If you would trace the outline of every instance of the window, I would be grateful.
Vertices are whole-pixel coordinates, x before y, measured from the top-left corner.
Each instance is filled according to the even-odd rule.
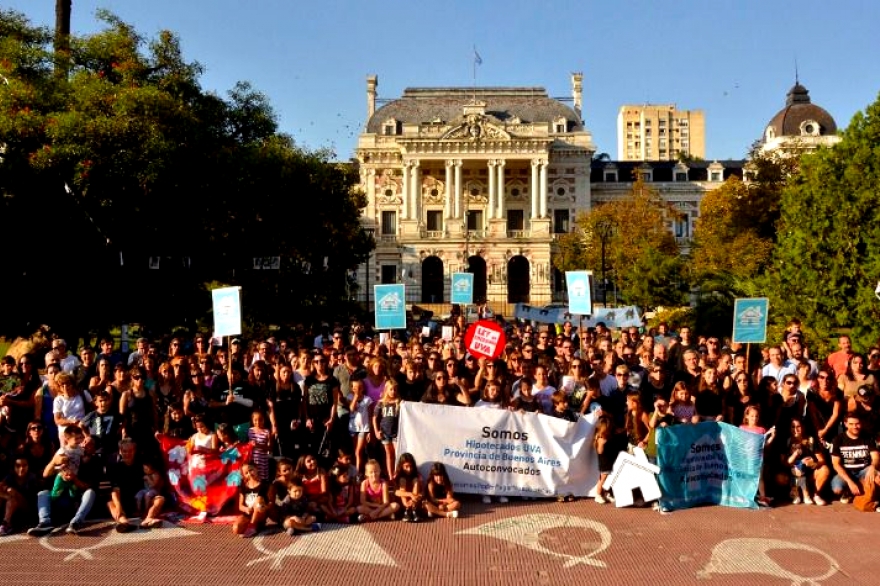
[[[675,175],[675,181],[678,182],[685,182],[688,180],[688,176],[686,172],[676,172]]]
[[[722,180],[722,172],[718,171],[712,171],[710,175],[710,181],[717,182],[721,182]]]
[[[604,181],[607,182],[616,182],[617,180],[617,173],[615,172],[606,172],[604,175]]]
[[[673,222],[673,226],[675,237],[680,238],[690,238],[690,222],[688,218],[686,218],[682,220],[676,220]]]
[[[397,235],[397,212],[393,211],[382,211],[381,216],[381,235]]]
[[[468,210],[467,217],[467,231],[481,231],[483,228],[483,212],[480,210]]]
[[[427,222],[426,225],[428,231],[435,232],[441,232],[443,229],[443,224],[442,211],[438,210],[428,210],[426,218]]]
[[[570,215],[568,209],[557,209],[553,213],[554,223],[553,232],[559,234],[569,232]]]
[[[524,230],[524,210],[510,209],[507,212],[507,231],[519,231]]]
[[[381,265],[381,284],[393,284],[397,283],[397,269],[396,265]]]

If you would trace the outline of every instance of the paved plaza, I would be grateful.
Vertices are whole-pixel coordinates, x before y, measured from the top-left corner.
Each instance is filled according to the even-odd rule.
[[[644,508],[620,509],[586,500],[566,504],[544,501],[486,505],[468,496],[461,519],[426,520],[418,525],[393,522],[346,526],[327,524],[321,532],[293,538],[273,530],[249,540],[233,536],[228,525],[182,523],[123,535],[114,532],[109,522],[97,522],[77,537],[58,532],[40,539],[17,535],[0,539],[0,572],[6,584],[113,585],[117,584],[180,585],[344,584],[361,586],[491,584],[609,584],[646,585],[695,583],[712,585],[739,584],[876,584],[880,566],[876,535],[880,514],[862,513],[838,503],[830,507],[789,506],[751,511],[707,506],[663,515]]]

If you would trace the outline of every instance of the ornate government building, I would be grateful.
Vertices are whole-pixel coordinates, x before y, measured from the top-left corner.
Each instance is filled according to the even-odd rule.
[[[627,196],[637,172],[684,216],[668,226],[687,253],[702,196],[733,174],[742,176],[744,160],[687,162],[665,161],[623,162],[595,156],[597,150],[582,118],[582,73],[571,74],[571,99],[553,98],[541,87],[455,88],[407,88],[399,98],[380,102],[377,97],[377,76],[367,77],[368,120],[356,148],[362,187],[368,201],[362,221],[378,243],[366,266],[357,272],[361,302],[375,283],[405,283],[407,304],[441,304],[450,302],[450,277],[453,272],[473,272],[475,301],[487,301],[494,310],[509,316],[513,302],[541,305],[563,300],[564,276],[551,267],[557,235],[571,231],[577,217],[598,204]]]
[[[448,303],[451,272],[474,272],[474,299],[500,303],[549,303],[552,298],[551,252],[554,233],[568,232],[577,213],[590,209],[590,167],[595,148],[581,117],[582,74],[573,74],[571,106],[549,96],[544,88],[412,88],[377,109],[377,77],[367,77],[368,122],[357,146],[362,185],[368,200],[364,220],[365,228],[373,230],[378,245],[370,264],[370,284],[404,282],[409,303]]]

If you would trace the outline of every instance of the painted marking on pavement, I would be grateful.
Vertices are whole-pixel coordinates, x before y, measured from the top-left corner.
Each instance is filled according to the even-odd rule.
[[[606,562],[593,558],[611,545],[611,533],[607,526],[599,522],[580,517],[552,514],[535,514],[508,518],[484,524],[474,528],[460,531],[456,534],[488,536],[510,542],[546,554],[567,559],[563,567],[570,567],[579,564],[583,564],[601,568],[607,568]],[[582,528],[594,531],[600,536],[600,544],[595,550],[584,556],[575,556],[553,551],[540,544],[541,532],[556,528]]]

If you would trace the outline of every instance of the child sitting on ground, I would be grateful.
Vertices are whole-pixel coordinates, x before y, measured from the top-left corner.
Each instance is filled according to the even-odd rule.
[[[402,521],[416,523],[421,520],[420,515],[423,498],[420,478],[414,457],[409,453],[405,453],[400,456],[394,476],[395,495],[400,501],[404,510],[402,517]]]
[[[427,485],[427,497],[425,501],[425,507],[429,517],[436,516],[450,518],[458,518],[461,503],[454,498],[453,487],[444,464],[437,462],[431,468]]]
[[[357,490],[350,475],[350,466],[336,464],[329,470],[330,499],[328,503],[321,507],[325,520],[331,522],[350,523],[357,513],[356,502]]]
[[[298,478],[294,478],[289,484],[287,497],[282,501],[281,510],[281,516],[284,528],[291,537],[298,533],[315,532],[320,530],[321,526],[314,515],[309,510],[309,504],[304,486]]]
[[[360,503],[357,509],[359,515],[358,520],[362,523],[385,518],[392,518],[400,508],[399,504],[391,501],[388,482],[381,478],[381,466],[377,460],[371,459],[365,464],[365,480],[361,483],[360,492]]]

